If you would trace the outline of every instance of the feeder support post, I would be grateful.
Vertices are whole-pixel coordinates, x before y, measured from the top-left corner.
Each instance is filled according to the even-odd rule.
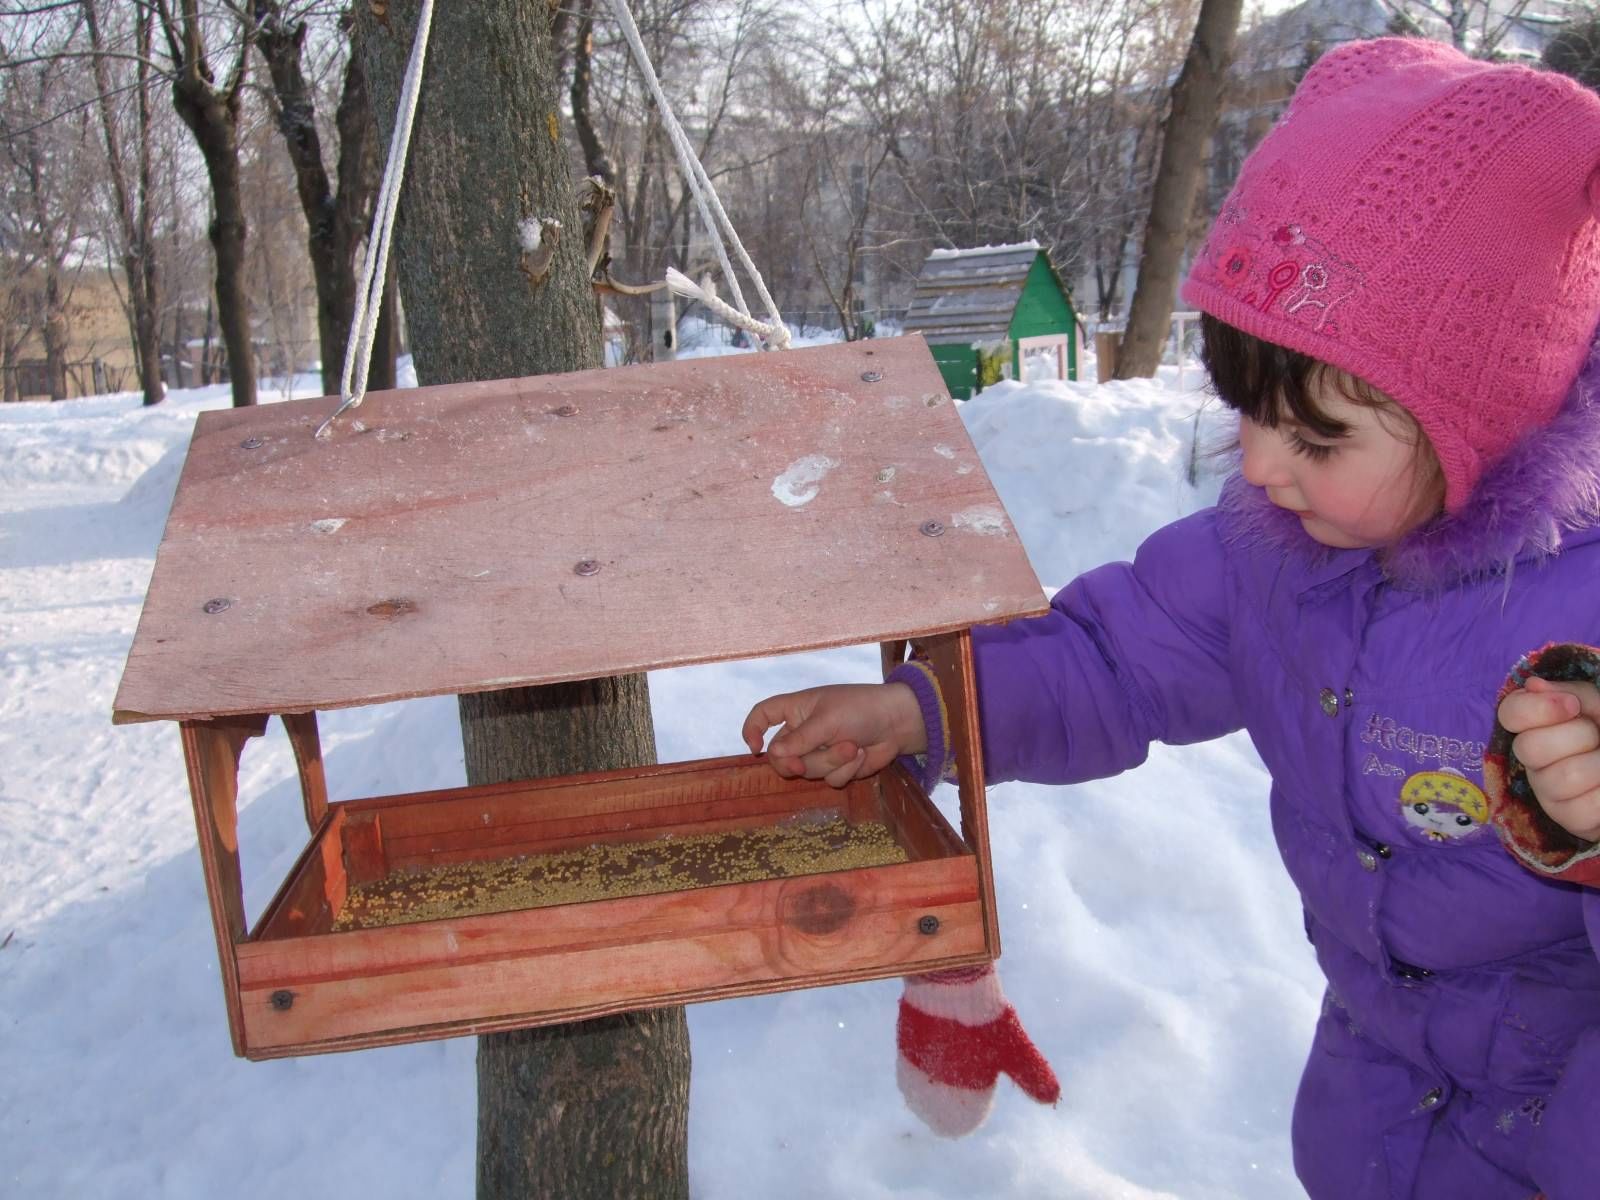
[[[400,206],[395,255],[419,383],[440,384],[598,368],[602,364],[601,313],[590,286],[575,179],[568,166],[552,20],[558,6],[511,0],[437,6]],[[681,1007],[479,1038],[478,1200],[576,1199],[622,1196],[686,1200],[689,1049],[684,1011]],[[645,678],[636,676],[462,696],[460,715],[470,784],[648,764],[656,759]],[[392,0],[387,5],[355,4],[358,39],[380,131],[389,137],[418,16],[418,0]],[[535,276],[523,269],[519,226],[553,220],[574,235],[556,238],[547,267]]]

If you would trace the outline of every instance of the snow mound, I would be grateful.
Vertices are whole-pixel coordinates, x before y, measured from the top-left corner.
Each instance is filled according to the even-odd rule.
[[[1006,382],[988,388],[961,407],[968,431],[1045,587],[1053,589],[1096,565],[1130,555],[1129,529],[1150,531],[1214,501],[1218,490],[1205,449],[1211,437],[1207,420],[1200,421],[1201,450],[1195,452],[1196,420],[1203,398],[1195,393],[1178,393],[1144,382],[1094,384],[1044,381],[1025,384]],[[1198,470],[1197,483],[1188,482],[1191,464]]]

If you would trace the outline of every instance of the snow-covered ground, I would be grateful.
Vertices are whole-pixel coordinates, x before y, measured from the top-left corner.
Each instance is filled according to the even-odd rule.
[[[225,387],[188,390],[147,411],[133,394],[0,407],[0,1140],[0,1194],[17,1197],[468,1197],[474,1188],[475,1043],[470,1039],[255,1064],[232,1057],[177,733],[169,724],[111,727],[109,714],[195,414],[228,403]],[[982,1130],[956,1143],[931,1136],[903,1106],[894,1083],[895,981],[701,1005],[690,1010],[694,1063],[689,1134],[693,1193],[703,1200],[1042,1197],[1280,1200],[1302,1194],[1289,1167],[1288,1112],[1321,992],[1293,894],[1271,844],[1262,766],[1242,735],[1183,750],[1157,747],[1144,767],[1112,780],[1070,788],[1001,784],[989,798],[1007,992],[1064,1083],[1058,1107],[1036,1107],[1003,1081],[996,1111]],[[1212,500],[1216,481],[1185,482],[1198,393],[1177,391],[1170,368],[1155,383],[999,385],[962,407],[968,428],[1046,587],[1133,549],[1150,530]],[[659,749],[664,761],[742,752],[738,725],[754,699],[812,682],[874,677],[874,649],[660,672],[650,678]],[[323,715],[324,756],[334,799],[464,782],[455,702],[449,697]],[[305,834],[292,758],[277,724],[243,759],[241,828],[247,911],[259,912],[299,850]],[[314,377],[262,388],[263,400],[318,392]]]

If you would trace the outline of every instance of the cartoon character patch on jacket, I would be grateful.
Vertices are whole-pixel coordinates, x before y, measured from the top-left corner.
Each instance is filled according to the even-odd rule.
[[[1409,776],[1401,787],[1400,800],[1403,816],[1407,824],[1431,841],[1440,842],[1468,837],[1485,827],[1489,816],[1487,797],[1483,790],[1460,772],[1447,768],[1418,772]]]

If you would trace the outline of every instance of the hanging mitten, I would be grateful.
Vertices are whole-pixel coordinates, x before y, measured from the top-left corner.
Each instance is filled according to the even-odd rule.
[[[995,1086],[1000,1072],[1008,1073],[1024,1093],[1040,1103],[1055,1104],[1061,1088],[1051,1067],[1026,1034],[1014,1010],[1004,996],[992,963],[906,977],[899,1011],[897,1081],[909,1108],[936,1133],[945,1137],[962,1137],[980,1126],[992,1110]]]

